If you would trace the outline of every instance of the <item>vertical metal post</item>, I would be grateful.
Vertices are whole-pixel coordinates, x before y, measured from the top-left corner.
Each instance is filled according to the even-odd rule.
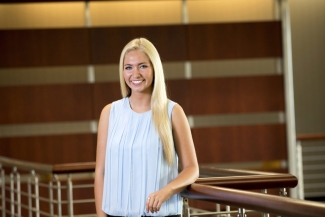
[[[280,191],[279,195],[285,197],[287,196],[286,188],[281,188]]]
[[[237,217],[246,217],[245,210],[244,208],[238,208],[238,213]]]
[[[10,196],[11,200],[10,198],[11,212],[11,217],[14,217],[15,215],[15,197],[14,193],[15,189],[14,184],[14,173],[16,172],[17,168],[15,167],[14,166],[13,170],[10,175]]]
[[[297,147],[297,165],[298,175],[297,173],[298,181],[298,198],[302,200],[304,200],[304,184],[303,169],[302,148],[301,141],[297,141],[296,143]]]
[[[40,209],[39,194],[39,182],[38,178],[35,173],[34,169],[33,171],[31,171],[32,176],[34,180],[34,185],[35,201],[36,217],[40,217]]]
[[[221,208],[220,210],[220,204],[216,204],[216,212],[220,212]],[[220,217],[220,215],[218,214],[215,216]]]
[[[261,193],[266,194],[267,194],[267,189],[263,189],[262,188]],[[262,217],[269,217],[269,214],[268,213],[264,213],[263,212]]]
[[[21,216],[21,195],[20,180],[20,175],[17,171],[16,178],[16,189],[17,205],[17,215],[20,216]]]
[[[1,208],[2,206],[2,216],[5,216],[6,211],[5,204],[6,206],[5,199],[6,201],[5,192],[5,178],[4,169],[2,169],[2,165],[0,165],[1,171],[1,192],[2,200],[1,198],[2,203]]]
[[[67,190],[68,206],[68,213],[69,217],[73,217],[73,188],[71,176],[72,175],[68,174],[67,185]]]
[[[28,209],[29,217],[32,217],[32,210],[33,208],[32,205],[33,207],[32,202],[32,186],[31,188],[32,184],[31,177],[29,177],[28,180],[27,189],[28,187]]]
[[[293,73],[292,58],[291,33],[289,4],[288,0],[279,0],[279,4],[281,9],[282,36],[283,46],[283,62],[285,94],[286,119],[287,137],[287,145],[289,172],[294,175],[297,175],[296,145],[296,137],[295,120],[294,97]],[[297,198],[297,189],[290,189],[291,197]]]
[[[58,217],[61,217],[62,215],[62,207],[61,192],[61,185],[60,181],[56,180],[57,184],[57,205],[58,213]]]
[[[190,212],[189,207],[188,200],[187,198],[183,198],[183,204],[182,217],[190,217]]]
[[[230,206],[228,205],[226,205],[226,212],[227,212],[229,213],[225,216],[230,217],[231,216],[229,212],[230,212]]]
[[[50,216],[52,217],[54,216],[54,212],[53,199],[53,183],[51,180],[49,183],[49,208]]]

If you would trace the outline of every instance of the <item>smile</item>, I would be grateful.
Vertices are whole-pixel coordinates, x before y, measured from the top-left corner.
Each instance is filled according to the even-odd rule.
[[[141,83],[143,80],[135,80],[130,82],[133,82],[131,83],[137,84]]]

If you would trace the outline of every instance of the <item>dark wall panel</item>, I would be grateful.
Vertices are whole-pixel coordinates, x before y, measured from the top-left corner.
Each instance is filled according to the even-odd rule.
[[[213,114],[234,113],[257,112],[284,111],[284,100],[283,75],[275,75],[273,76],[264,76],[230,77],[214,78],[192,79],[190,81],[190,91],[188,94],[190,98],[190,114],[194,115],[203,114]]]
[[[91,29],[92,53],[92,61],[94,64],[113,63],[118,63],[119,61],[121,52],[125,45],[132,39],[140,37],[144,37],[151,41],[156,47],[163,61],[180,61],[186,59],[186,26],[182,25],[169,25],[167,26],[151,26],[129,27],[116,27],[94,28]]]
[[[24,123],[41,122],[77,121],[80,120],[90,120],[93,118],[92,103],[92,86],[89,84],[67,84],[63,85],[50,85],[28,86],[18,86],[0,87],[0,97],[1,101],[0,108],[0,124]]]
[[[74,65],[84,65],[90,63],[90,50],[89,31],[85,28],[75,28],[73,29],[44,29],[22,30],[0,30],[0,67],[15,67],[38,66]]]
[[[175,80],[167,80],[166,84],[167,88],[167,92],[169,99],[178,103],[182,107],[186,114],[189,114],[190,112],[190,97],[188,93],[189,93],[190,83],[188,79],[179,79]]]
[[[9,138],[0,138],[0,155],[5,156],[16,159],[41,163],[52,164],[68,163],[83,162],[90,162],[95,161],[96,147],[96,134],[76,134],[74,135],[62,135],[40,136],[23,137]],[[6,147],[6,153],[2,153],[3,147]]]
[[[272,125],[237,126],[218,127],[196,128],[192,129],[193,138],[197,154],[199,164],[208,163],[242,162],[247,161],[259,161],[278,160],[287,159],[286,134],[285,124],[274,124]]]
[[[94,86],[94,98],[93,96],[94,102],[93,104],[94,108],[94,117],[97,121],[98,120],[100,116],[102,110],[106,105],[111,103],[122,98],[120,86],[120,82],[107,82],[105,83],[95,83]]]
[[[235,23],[209,24],[198,24],[188,25],[188,45],[189,50],[188,57],[189,60],[201,60],[224,59],[249,58],[274,57],[282,57],[282,48],[281,23],[278,21],[268,22]]]

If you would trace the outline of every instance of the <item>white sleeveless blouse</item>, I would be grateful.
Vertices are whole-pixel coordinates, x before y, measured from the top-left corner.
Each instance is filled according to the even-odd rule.
[[[129,98],[124,98],[112,103],[109,120],[109,124],[105,164],[104,186],[102,206],[103,211],[109,215],[137,217],[142,216],[164,216],[181,214],[182,210],[182,200],[180,194],[176,194],[162,204],[160,211],[156,213],[146,213],[145,206],[148,195],[161,189],[178,176],[178,157],[175,153],[174,166],[169,166],[164,156],[162,144],[154,125],[151,110],[140,114],[133,111],[130,106]],[[168,105],[168,114],[170,121],[173,107],[176,103],[169,100]]]

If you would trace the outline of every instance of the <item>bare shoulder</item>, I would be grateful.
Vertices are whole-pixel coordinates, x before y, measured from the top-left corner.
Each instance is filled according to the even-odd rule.
[[[102,118],[100,119],[104,118],[107,119],[109,116],[112,104],[111,103],[107,105],[102,109],[100,117]]]
[[[178,122],[187,120],[185,113],[183,109],[179,104],[175,104],[174,108],[173,106],[172,115],[172,122],[173,124],[178,123]]]

